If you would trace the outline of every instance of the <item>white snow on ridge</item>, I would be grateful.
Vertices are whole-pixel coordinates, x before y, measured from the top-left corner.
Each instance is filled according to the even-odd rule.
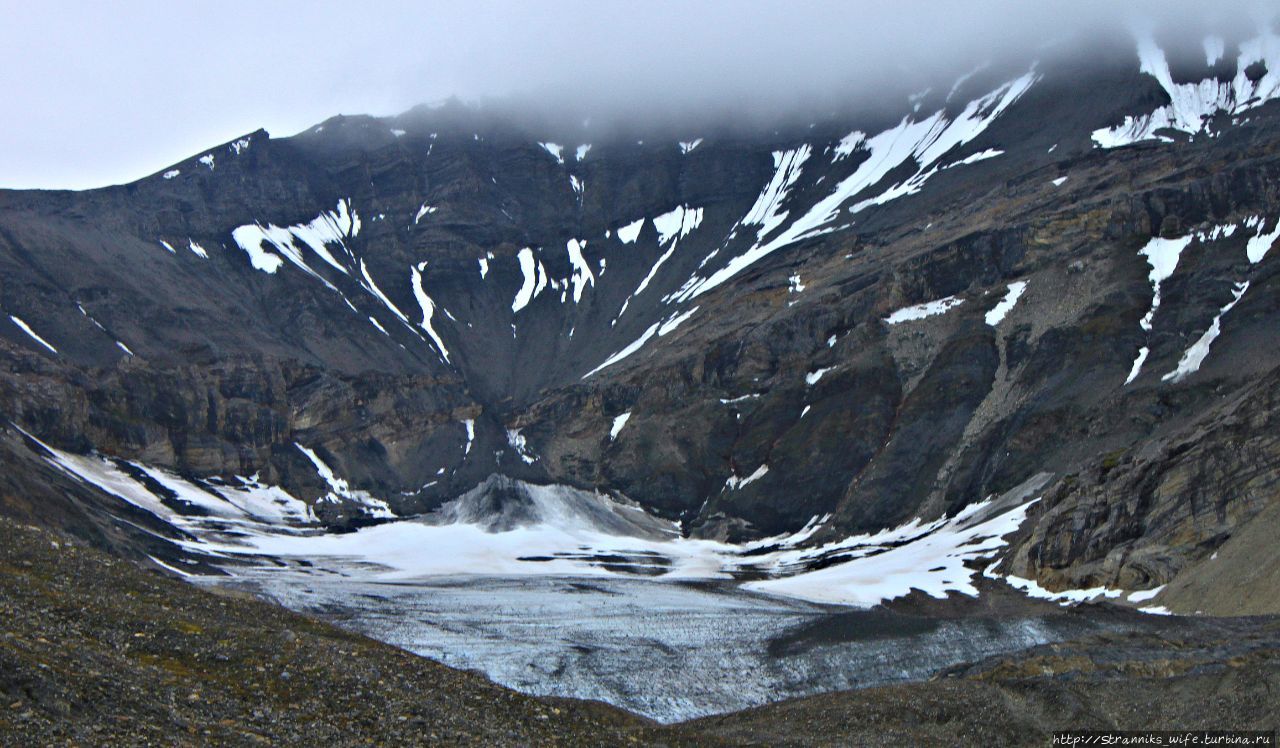
[[[163,179],[170,180],[179,176],[181,172],[177,169],[172,169],[174,170],[169,170],[163,173]]]
[[[1228,312],[1240,301],[1249,286],[1249,281],[1237,284],[1232,292],[1233,296],[1232,301],[1223,306],[1213,320],[1209,329],[1194,343],[1187,349],[1174,370],[1164,375],[1161,381],[1179,382],[1198,370],[1207,356],[1213,342],[1221,334],[1221,318]]]
[[[631,412],[627,411],[614,418],[610,430],[609,441],[614,441],[631,416]]]
[[[788,151],[776,151],[772,153],[775,169],[773,176],[740,223],[744,225],[758,225],[757,240],[762,240],[771,233],[786,219],[788,212],[781,210],[782,203],[786,200],[800,175],[804,164],[811,154],[812,148],[806,144]]]
[[[208,259],[209,256],[206,250],[199,244],[189,238],[189,243],[188,247],[191,252],[204,259]]]
[[[1137,43],[1141,72],[1154,77],[1171,101],[1147,115],[1127,116],[1122,124],[1110,128],[1100,128],[1091,134],[1096,145],[1103,148],[1116,148],[1147,140],[1173,141],[1157,131],[1167,129],[1183,132],[1193,137],[1199,134],[1216,135],[1209,127],[1211,120],[1221,114],[1235,116],[1280,97],[1280,38],[1265,29],[1259,36],[1241,43],[1236,63],[1237,73],[1230,82],[1221,82],[1212,76],[1195,83],[1174,83],[1165,55],[1149,34],[1140,36]],[[1206,59],[1211,66],[1226,52],[1221,39],[1211,37],[1204,41]],[[1246,74],[1246,69],[1257,63],[1265,65],[1266,73],[1255,83]]]
[[[682,154],[687,154],[691,152],[699,146],[703,142],[703,138],[697,138],[691,141],[681,141],[679,144]]]
[[[351,207],[349,199],[339,200],[334,210],[324,212],[308,223],[285,227],[268,224],[264,227],[257,223],[240,226],[232,231],[233,240],[249,257],[254,268],[270,274],[277,272],[286,259],[299,268],[327,284],[306,262],[303,247],[307,248],[332,267],[345,274],[350,273],[328,250],[327,245],[335,244],[345,249],[345,240],[358,235],[361,225],[360,218]],[[265,243],[281,254],[275,254],[263,247]]]
[[[1051,181],[1054,186],[1060,186],[1068,180],[1068,176],[1062,176],[1064,177],[1059,177],[1052,180]]]
[[[592,147],[592,144],[582,144],[577,147],[575,154],[575,159],[580,162],[583,161]]]
[[[1027,287],[1027,281],[1017,281],[1008,285],[1008,291],[1002,300],[985,315],[985,323],[994,327],[1000,323],[1014,307]]]
[[[215,158],[213,154],[206,154],[198,159],[199,162],[205,165],[212,171],[215,167]]]
[[[59,354],[56,348],[33,330],[25,321],[18,317],[13,315],[9,315],[10,320],[18,327],[36,342],[53,353]]]
[[[549,142],[540,142],[539,145],[555,158],[558,163],[562,165],[565,163],[562,153],[563,151],[563,146]]]
[[[645,219],[641,218],[625,226],[618,228],[616,233],[620,241],[624,244],[630,244],[636,241],[642,229]]]
[[[238,155],[249,148],[251,143],[251,139],[246,137],[230,143],[230,147],[233,151],[235,155]]]
[[[894,312],[883,320],[888,324],[893,325],[905,322],[923,319],[931,316],[943,314],[965,302],[953,295],[944,298],[900,309]]]

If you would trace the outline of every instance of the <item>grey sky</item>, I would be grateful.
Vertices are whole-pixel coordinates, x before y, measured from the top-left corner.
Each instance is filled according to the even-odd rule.
[[[764,2],[759,0],[478,2],[169,1],[119,0],[113,3],[0,0],[4,22],[0,26],[0,187],[84,188],[133,180],[212,145],[264,126],[275,136],[290,135],[336,113],[391,114],[456,94],[466,99],[515,94],[551,101],[663,109],[696,109],[702,102],[759,101],[762,106],[841,87],[873,86],[895,70],[949,70],[995,50],[1036,47],[1098,26],[1120,26],[1136,6],[1089,0],[1059,3],[1004,0],[861,2],[851,0]],[[1205,23],[1206,3],[1168,0],[1140,5],[1142,13],[1190,24]],[[1232,2],[1236,12],[1268,4]]]

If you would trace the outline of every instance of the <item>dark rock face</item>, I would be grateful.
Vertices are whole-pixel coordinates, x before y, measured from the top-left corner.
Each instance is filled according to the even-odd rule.
[[[81,193],[0,191],[0,416],[54,445],[161,465],[195,476],[257,475],[312,501],[327,485],[299,446],[312,450],[341,477],[407,515],[432,509],[496,475],[624,495],[704,536],[744,538],[797,529],[815,516],[833,515],[819,538],[937,517],[1048,471],[1056,476],[1017,542],[1011,569],[1053,585],[1140,586],[1168,581],[1248,522],[1273,497],[1277,456],[1271,446],[1277,285],[1274,255],[1255,261],[1280,217],[1279,104],[1266,102],[1215,133],[1101,149],[1090,134],[1167,104],[1167,95],[1127,57],[1091,68],[1064,62],[986,72],[893,118],[842,116],[761,134],[725,129],[635,137],[518,124],[461,109],[419,110],[394,119],[338,117],[290,139],[256,132],[129,185]],[[1141,252],[1153,238],[1187,239],[1153,314],[1152,266]],[[1197,370],[1169,378],[1213,325],[1219,333]],[[890,324],[894,311],[955,297],[946,311]],[[6,481],[10,513],[46,477]],[[997,324],[987,319],[1015,282],[1026,289]],[[357,508],[329,508],[324,518],[337,526],[362,519]],[[1139,375],[1126,383],[1140,349],[1147,351]],[[1234,76],[1223,63],[1203,75]]]

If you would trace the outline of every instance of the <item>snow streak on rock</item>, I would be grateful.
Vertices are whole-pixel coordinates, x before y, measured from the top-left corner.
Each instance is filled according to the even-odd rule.
[[[716,288],[771,253],[799,241],[831,231],[846,202],[878,185],[894,170],[907,163],[914,163],[914,174],[904,181],[887,187],[876,195],[858,202],[850,211],[854,213],[919,191],[928,179],[943,169],[998,155],[998,151],[989,150],[944,166],[940,160],[954,149],[970,142],[981,134],[1038,80],[1038,75],[1032,71],[971,102],[952,120],[943,109],[920,121],[907,116],[896,126],[871,137],[854,131],[836,147],[835,160],[839,160],[847,154],[862,153],[865,157],[853,173],[838,183],[834,189],[767,242],[761,237],[745,252],[733,258],[719,270],[705,278],[693,276],[670,300],[686,301]],[[786,177],[778,177],[783,168],[794,166],[775,157],[778,168],[756,205],[771,203],[766,197],[775,184],[785,184]]]
[[[1221,322],[1223,315],[1230,311],[1240,300],[1249,287],[1248,281],[1235,285],[1232,301],[1223,306],[1219,312],[1214,318],[1210,327],[1198,340],[1189,347],[1180,360],[1176,368],[1162,377],[1162,381],[1179,382],[1198,370],[1208,354],[1211,345],[1221,332]]]
[[[294,446],[311,461],[320,475],[330,487],[330,493],[318,500],[340,503],[344,500],[357,504],[373,518],[392,518],[396,516],[390,509],[386,502],[374,497],[366,491],[351,488],[346,480],[337,476],[329,466],[312,450],[296,442]]]
[[[13,315],[9,315],[10,320],[25,333],[36,342],[53,353],[59,354],[56,348],[33,330],[25,321],[18,317]]]
[[[435,308],[435,303],[424,290],[422,273],[428,264],[425,260],[416,266],[411,267],[411,283],[413,292],[423,314],[423,319],[419,324],[424,329],[435,344],[447,364],[450,360],[449,353],[440,336],[433,327],[432,320]]]

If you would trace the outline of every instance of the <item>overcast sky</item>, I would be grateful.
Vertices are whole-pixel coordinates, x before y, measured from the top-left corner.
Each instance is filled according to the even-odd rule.
[[[610,102],[641,109],[695,109],[703,102],[760,102],[761,106],[843,87],[869,89],[895,70],[956,69],[989,52],[1050,44],[1097,27],[1121,27],[1136,6],[1119,2],[1012,0],[857,2],[853,0],[717,0],[438,2],[119,0],[113,2],[0,0],[0,187],[85,188],[134,180],[209,146],[265,126],[276,138],[294,133],[334,114],[390,114],[455,95],[467,100],[509,95],[572,103]],[[1205,22],[1204,13],[1225,13],[1222,3],[1167,0],[1142,6],[1143,13],[1192,25]],[[1237,13],[1269,5],[1231,0]]]

